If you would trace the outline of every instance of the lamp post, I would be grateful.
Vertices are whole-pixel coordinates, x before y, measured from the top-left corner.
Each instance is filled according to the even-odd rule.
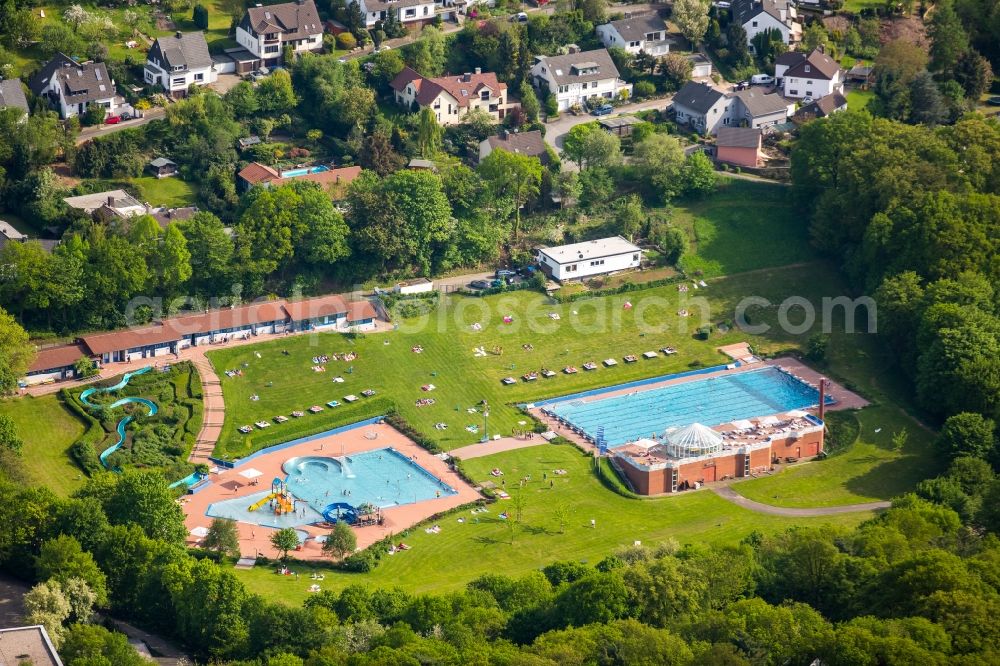
[[[489,409],[488,402],[484,399],[482,403],[483,405],[484,429],[484,433],[481,442],[485,443],[489,441],[488,428],[488,423]]]

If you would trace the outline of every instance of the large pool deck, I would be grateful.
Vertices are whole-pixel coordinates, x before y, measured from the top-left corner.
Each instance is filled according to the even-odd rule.
[[[586,402],[590,402],[690,382],[757,370],[766,366],[778,367],[809,384],[818,386],[821,379],[826,378],[826,395],[834,400],[825,407],[827,411],[862,408],[870,404],[864,398],[852,392],[796,359],[791,357],[783,357],[775,359],[723,366],[713,371],[700,371],[696,373],[681,373],[666,376],[660,381],[643,380],[640,387],[635,385],[641,382],[634,382],[606,389],[598,389],[576,399]],[[570,399],[572,395],[567,397],[548,400],[529,406],[528,410],[533,416],[547,425],[551,431],[573,442],[585,450],[596,450],[595,445],[587,439],[542,410],[544,406],[556,402]],[[807,411],[815,414],[818,410],[811,409]],[[760,413],[760,417],[769,415]]]
[[[210,526],[212,518],[206,514],[210,504],[218,502],[257,495],[270,489],[271,480],[277,477],[285,480],[287,475],[281,466],[290,458],[312,456],[342,456],[391,447],[404,456],[412,459],[425,470],[457,492],[453,494],[444,493],[439,497],[382,509],[383,524],[354,528],[360,550],[391,534],[397,535],[431,516],[480,499],[480,495],[442,460],[419,446],[386,423],[366,425],[291,445],[281,445],[262,451],[231,469],[223,469],[210,475],[208,484],[180,500],[186,515],[185,523],[189,533],[187,544],[194,547],[201,539],[193,534]],[[252,557],[257,553],[273,558],[280,556],[269,541],[274,529],[265,526],[237,521],[242,555]],[[301,560],[328,560],[316,538],[329,534],[330,528],[311,525],[302,525],[295,528],[309,535],[301,549],[293,554]],[[254,485],[240,473],[251,469],[259,471],[258,484]]]

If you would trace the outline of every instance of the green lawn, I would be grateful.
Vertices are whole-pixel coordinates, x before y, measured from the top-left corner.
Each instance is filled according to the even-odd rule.
[[[486,399],[490,403],[489,433],[509,434],[525,417],[513,404],[728,361],[715,347],[747,339],[766,352],[801,346],[807,336],[786,334],[775,328],[766,336],[750,336],[734,328],[705,342],[693,338],[704,305],[707,321],[717,323],[731,320],[737,303],[750,293],[778,302],[794,291],[812,299],[843,293],[837,278],[825,264],[815,263],[805,267],[765,270],[711,283],[709,288],[681,294],[672,286],[554,306],[540,293],[521,291],[484,298],[455,296],[429,317],[399,321],[399,331],[368,335],[355,340],[333,333],[299,336],[208,353],[221,378],[227,407],[225,427],[216,454],[236,456],[291,438],[383,413],[391,401],[412,424],[447,449],[469,444],[482,436],[468,433],[465,426],[482,424],[482,415],[466,411]],[[237,432],[238,427],[354,394],[372,388],[379,396],[305,417],[246,436]],[[500,379],[547,367],[558,370],[616,356],[619,366],[597,370],[504,386]],[[352,350],[360,355],[354,362],[330,361],[325,372],[313,372],[313,356]],[[669,345],[679,349],[678,355],[624,364],[621,357]],[[499,345],[504,354],[474,357],[474,347],[492,350]],[[774,307],[752,316],[772,320],[778,315]],[[437,401],[433,406],[415,407],[415,400],[430,397]],[[227,377],[222,372],[240,368],[243,376]],[[438,387],[430,394],[420,390],[427,383]],[[448,431],[433,429],[437,422],[448,423]],[[680,309],[687,309],[697,316],[679,317]],[[513,315],[513,324],[503,324],[504,315]],[[470,328],[476,321],[483,325],[479,332]],[[331,380],[339,375],[346,381],[338,385]],[[559,313],[560,321],[551,320],[548,313]],[[419,344],[423,353],[410,351]]]
[[[852,110],[860,110],[866,107],[874,96],[874,92],[855,89],[847,91],[846,97],[848,104],[848,108]]]
[[[640,541],[648,546],[671,540],[681,544],[696,542],[717,544],[736,542],[753,531],[774,532],[796,525],[832,523],[851,526],[871,516],[867,512],[819,519],[788,519],[748,512],[705,490],[669,498],[642,500],[627,499],[605,488],[591,470],[592,460],[570,445],[546,445],[468,461],[465,466],[475,480],[490,480],[489,470],[499,466],[505,473],[508,492],[517,493],[517,478],[532,477],[524,490],[523,524],[516,529],[513,544],[508,523],[497,518],[504,509],[514,514],[513,500],[491,504],[489,513],[476,516],[465,510],[437,519],[442,531],[432,535],[419,528],[400,536],[413,549],[386,558],[372,573],[363,575],[327,571],[323,589],[337,589],[355,582],[378,587],[399,586],[412,592],[443,592],[464,586],[469,580],[486,573],[523,574],[560,559],[596,563],[615,548]],[[307,576],[299,579],[275,575],[270,568],[235,572],[254,592],[271,599],[299,605],[306,597],[310,582]],[[561,533],[553,509],[562,505],[567,507],[565,533]],[[554,478],[554,488],[542,476],[563,468],[569,474]],[[311,567],[295,565],[301,576]],[[596,520],[596,529],[590,528],[590,519]]]
[[[866,9],[873,9],[883,7],[885,3],[878,0],[846,0],[842,12],[857,14]]]
[[[682,266],[689,273],[697,271],[712,277],[812,260],[817,255],[809,244],[808,229],[792,202],[790,187],[727,179],[716,194],[704,200],[676,206],[673,222],[685,228],[693,239],[691,252],[682,259]]]
[[[735,484],[732,488],[745,497],[767,504],[792,507],[831,506],[890,499],[913,488],[917,482],[934,474],[935,466],[931,448],[933,436],[895,406],[872,406],[858,412],[861,429],[857,441],[843,451],[835,451],[828,459],[790,467],[778,474]],[[891,440],[894,434],[905,428],[910,436],[902,451],[894,451]]]
[[[69,494],[82,484],[81,471],[72,463],[67,453],[68,449],[83,433],[84,425],[53,394],[41,397],[24,397],[0,401],[0,414],[10,416],[14,421],[21,437],[25,443],[21,456],[26,477],[23,481],[32,485],[44,485],[63,497]]]
[[[159,179],[153,176],[134,178],[130,181],[140,192],[142,199],[154,206],[179,207],[193,205],[196,200],[196,192],[194,186],[177,176]]]
[[[237,42],[229,36],[229,30],[232,20],[232,16],[221,11],[217,2],[202,3],[209,9],[208,31],[204,31],[207,44],[211,52],[220,54],[224,49],[238,46]],[[194,24],[191,8],[183,11],[174,13],[171,17],[178,30],[186,32],[201,30]],[[170,31],[158,31],[156,36],[166,36],[174,33]]]

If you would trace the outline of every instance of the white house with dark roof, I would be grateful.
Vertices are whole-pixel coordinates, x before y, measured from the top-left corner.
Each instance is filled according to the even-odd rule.
[[[535,86],[544,91],[551,92],[557,99],[559,111],[565,111],[576,105],[603,100],[609,101],[621,97],[623,93],[631,95],[633,85],[620,79],[618,71],[606,48],[576,53],[558,56],[537,56],[530,73]]]
[[[385,19],[391,11],[402,25],[417,25],[429,23],[434,20],[436,5],[433,0],[347,0],[348,3],[357,2],[366,22],[366,27],[371,28],[378,22]]]
[[[685,123],[704,134],[715,134],[719,126],[729,123],[729,113],[731,101],[726,94],[706,83],[689,81],[674,95],[672,106],[678,123]]]
[[[432,109],[438,122],[443,125],[453,125],[463,122],[465,116],[475,110],[481,110],[497,122],[503,120],[508,112],[519,104],[510,102],[506,84],[499,81],[495,73],[482,71],[477,67],[474,73],[433,78],[425,78],[409,67],[405,67],[390,83],[396,102],[408,109],[416,107]]]
[[[217,81],[218,74],[208,49],[208,45],[202,32],[185,33],[178,31],[174,36],[157,38],[148,52],[144,73],[144,79],[148,84],[161,85],[167,93],[176,98],[185,96],[190,85],[205,85]]]
[[[817,48],[807,55],[800,52],[783,53],[776,62],[776,78],[780,79],[782,91],[786,97],[799,99],[804,98],[819,99],[835,93],[843,94],[845,75],[839,64],[824,52],[821,48]]]
[[[616,236],[549,248],[538,248],[536,257],[541,270],[553,278],[562,281],[580,279],[639,267],[642,256],[642,249],[620,236]]]
[[[103,107],[108,115],[115,115],[120,105],[115,92],[115,84],[110,76],[104,63],[95,62],[79,63],[62,53],[58,53],[29,80],[29,87],[36,96],[45,98],[57,109],[63,119],[83,114],[91,103]]]
[[[606,48],[618,47],[633,55],[642,52],[659,57],[669,53],[672,40],[669,39],[665,22],[656,12],[618,20],[597,26],[596,33]]]
[[[236,29],[237,43],[261,61],[256,65],[270,67],[282,64],[283,50],[286,46],[290,47],[296,52],[317,52],[323,49],[323,27],[313,0],[294,0],[281,4],[264,6],[258,5],[248,8]]]
[[[753,50],[752,40],[759,33],[774,29],[780,32],[782,40],[785,44],[795,44],[802,40],[802,25],[797,20],[797,11],[794,3],[789,0],[732,0],[731,7],[733,19],[741,23],[747,34],[748,43]]]
[[[16,79],[7,79],[5,80],[0,80],[0,108],[12,107],[20,109],[27,115],[30,111],[20,80]]]
[[[672,107],[679,123],[686,123],[703,134],[716,135],[720,128],[731,126],[736,127],[743,126],[762,129],[785,122],[793,110],[794,105],[777,93],[765,94],[759,89],[753,88],[729,94],[716,89],[706,83],[692,81],[685,84],[674,97]]]

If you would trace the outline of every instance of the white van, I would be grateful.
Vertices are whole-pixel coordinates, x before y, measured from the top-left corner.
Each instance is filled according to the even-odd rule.
[[[774,84],[775,80],[772,76],[764,74],[758,74],[752,76],[750,81],[751,85],[769,85]]]

